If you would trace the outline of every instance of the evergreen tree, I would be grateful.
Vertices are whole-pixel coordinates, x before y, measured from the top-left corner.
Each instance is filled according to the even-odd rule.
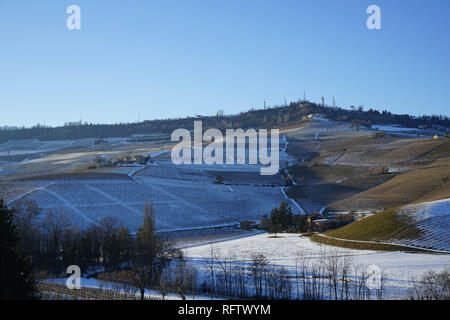
[[[154,213],[151,201],[150,206],[146,200],[145,204],[143,222],[142,226],[139,228],[137,236],[138,253],[137,260],[134,264],[133,269],[135,276],[135,285],[139,288],[141,296],[141,301],[144,297],[144,289],[154,284],[157,278],[156,268],[157,248],[155,233]]]
[[[20,240],[17,229],[13,221],[13,210],[9,210],[2,200],[0,200],[0,300],[11,299],[30,299],[35,297],[35,283],[31,273],[32,269],[31,263],[21,254],[18,251],[18,244]]]
[[[290,226],[292,225],[292,216],[293,214],[291,209],[286,202],[282,202],[279,208],[276,208],[272,209],[271,214],[271,226],[270,231],[271,233],[275,233],[280,232],[285,230]]]
[[[133,243],[133,239],[130,233],[128,228],[121,226],[117,236],[118,243],[120,250],[120,261],[123,262],[129,262],[131,255],[133,251],[132,245]]]
[[[138,232],[138,240],[141,251],[142,249],[143,258],[150,262],[155,252],[156,247],[155,238],[155,223],[154,212],[153,207],[151,201],[149,205],[146,200],[144,210],[143,223]]]

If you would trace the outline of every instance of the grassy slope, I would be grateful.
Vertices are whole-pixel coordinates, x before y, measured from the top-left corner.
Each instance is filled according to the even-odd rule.
[[[364,243],[360,243],[341,241],[334,239],[325,238],[318,235],[313,235],[309,238],[313,241],[322,244],[339,247],[362,250],[371,250],[394,251],[423,251],[418,249],[412,249],[396,245],[384,244]]]
[[[390,148],[386,150],[388,152],[381,152],[378,155],[374,153],[373,158],[374,160],[380,163],[399,163],[417,158],[422,156],[433,152],[437,148],[447,142],[447,140],[419,139],[421,140],[414,140],[410,141],[406,140],[401,140],[390,144]]]
[[[395,207],[405,204],[436,200],[450,197],[450,141],[441,141],[421,140],[407,145],[396,150],[384,152],[378,156],[378,161],[391,162],[396,158],[401,165],[409,167],[412,171],[397,175],[388,181],[348,199],[341,201],[331,209],[356,208],[358,200],[365,200],[366,205],[371,203],[375,206],[391,208],[341,228],[324,233],[329,236],[342,239],[369,241],[382,241],[388,239],[394,235],[402,235],[401,231],[409,230],[408,235],[415,237],[417,230],[407,221],[397,215]],[[380,244],[346,242],[313,235],[311,239],[319,243],[349,248],[360,249],[385,250],[410,250],[400,246]]]
[[[291,168],[290,173],[301,182],[301,186],[290,188],[288,195],[300,201],[307,199],[322,205],[328,204],[331,211],[370,210],[381,210],[411,203],[435,200],[450,197],[450,141],[446,139],[435,140],[431,139],[408,139],[394,138],[390,140],[380,139],[374,139],[368,136],[339,139],[334,139],[322,142],[321,153],[328,154],[332,151],[347,150],[342,158],[342,165],[338,164],[340,160],[334,166],[302,166]],[[368,162],[374,167],[398,167],[408,170],[402,174],[391,174],[373,175],[369,173],[371,166],[367,167]]]
[[[363,169],[356,166],[327,166],[324,165],[320,166],[312,166],[308,167],[304,166],[297,166],[290,169],[290,173],[297,179],[301,179],[305,184],[314,183],[333,183],[337,181],[342,179],[351,177],[356,175],[360,173]]]
[[[371,241],[383,240],[387,239],[391,236],[398,233],[407,228],[414,228],[404,218],[400,218],[396,213],[396,209],[394,208],[378,213],[348,225],[338,229],[326,232],[325,235],[341,239]],[[401,246],[385,244],[361,243],[349,242],[321,237],[317,235],[312,235],[311,240],[324,244],[348,248],[366,250],[364,249],[373,250],[396,251],[402,250],[413,251],[421,251],[419,250],[413,250]]]
[[[346,199],[334,205],[329,209],[339,211],[353,209],[359,200],[364,200],[364,205],[370,205],[374,208],[389,208],[416,202],[421,202],[435,200],[450,197],[450,166],[421,169],[408,172],[398,175],[384,183],[348,199]]]
[[[437,159],[446,158],[450,156],[450,141],[447,139],[443,140],[437,140],[441,142],[438,146],[431,151],[427,153],[418,158],[422,159],[437,160]]]
[[[370,216],[338,229],[327,232],[325,234],[333,237],[354,240],[363,240],[370,241],[383,239],[409,226],[408,222],[399,218],[396,213],[396,209],[393,208]]]

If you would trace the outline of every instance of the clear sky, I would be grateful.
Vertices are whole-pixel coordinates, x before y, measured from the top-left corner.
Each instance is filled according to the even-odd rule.
[[[322,95],[330,105],[334,95],[338,105],[346,108],[351,105],[387,109],[396,113],[449,115],[450,99],[450,0],[421,1],[417,0],[276,0],[177,0],[143,1],[61,0],[0,0],[0,125],[33,125],[39,122],[52,126],[79,120],[96,123],[132,122],[145,119],[177,117],[199,114],[210,115],[221,109],[230,114],[262,106],[265,98],[269,105],[282,104],[285,96],[288,101],[301,99],[305,88],[308,100],[319,101]],[[73,3],[81,8],[81,30],[67,30],[66,25],[66,8]],[[371,3],[381,7],[381,30],[368,30],[366,26],[367,8]]]

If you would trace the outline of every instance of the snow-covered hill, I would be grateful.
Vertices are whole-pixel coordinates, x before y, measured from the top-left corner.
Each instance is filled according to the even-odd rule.
[[[389,242],[397,244],[412,246],[430,249],[450,252],[450,198],[441,200],[428,202],[419,204],[409,205],[402,208],[397,212],[401,218],[402,216],[410,219],[414,222],[410,227],[406,228],[394,236]]]
[[[450,215],[450,198],[440,200],[411,205],[406,206],[400,209],[398,212],[401,215],[406,215],[412,218],[416,222],[424,221],[423,220],[440,216]]]

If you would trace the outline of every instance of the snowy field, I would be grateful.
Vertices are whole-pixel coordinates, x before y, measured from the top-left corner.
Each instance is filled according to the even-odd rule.
[[[395,125],[391,125],[385,124],[387,125],[373,125],[372,128],[376,130],[382,131],[393,132],[414,132],[421,131],[420,129],[416,128],[408,128]]]
[[[291,273],[295,275],[296,262],[305,259],[312,262],[320,260],[324,253],[337,253],[343,256],[351,256],[353,264],[368,267],[374,264],[387,273],[387,298],[392,299],[407,298],[409,281],[412,277],[416,278],[425,272],[431,270],[439,271],[450,267],[450,254],[425,254],[398,252],[390,252],[348,249],[335,247],[319,244],[297,234],[279,234],[280,238],[274,238],[265,233],[254,236],[207,245],[203,245],[185,249],[184,252],[189,261],[198,267],[202,276],[206,279],[208,275],[205,261],[210,257],[211,246],[222,258],[232,257],[239,263],[250,263],[252,254],[257,253],[264,253],[272,266],[285,266]]]
[[[90,171],[81,178],[73,178],[69,175],[59,178],[33,179],[22,182],[11,182],[11,189],[26,190],[8,199],[10,206],[21,200],[34,200],[43,210],[42,216],[50,210],[62,212],[75,224],[83,228],[98,223],[107,216],[114,216],[133,233],[141,226],[145,201],[151,201],[155,212],[156,228],[158,232],[180,233],[170,237],[183,239],[178,241],[188,260],[198,268],[200,281],[208,276],[205,262],[209,257],[211,248],[223,258],[233,257],[234,263],[249,264],[253,253],[264,253],[272,266],[284,266],[293,275],[298,261],[302,259],[318,263],[325,254],[335,253],[352,258],[354,264],[368,266],[376,265],[387,273],[387,297],[392,299],[406,298],[410,279],[430,270],[439,271],[450,267],[450,255],[440,254],[426,254],[345,249],[319,244],[297,234],[281,234],[276,238],[245,231],[226,232],[219,229],[201,235],[202,239],[194,239],[192,230],[205,228],[234,226],[245,219],[255,221],[269,215],[272,208],[280,206],[280,202],[289,200],[280,185],[282,181],[280,176],[260,176],[260,165],[175,165],[170,162],[170,151],[142,147],[138,153],[147,153],[158,159],[152,165],[144,166],[112,168],[107,171],[97,171],[105,176]],[[68,165],[90,161],[95,157],[94,138],[75,141],[42,142],[35,140],[0,144],[0,156],[25,155],[16,168],[26,165],[34,165],[38,168],[48,168],[48,164]],[[416,227],[427,236],[423,239],[398,240],[410,245],[449,250],[449,235],[450,199],[409,206],[402,209],[402,213],[414,218]],[[317,121],[300,130],[290,129],[286,132],[290,140],[308,143],[314,152],[322,151],[321,140],[359,135],[346,123],[327,121]],[[285,136],[280,135],[280,161],[283,166],[293,160],[286,152],[288,143]],[[87,152],[57,153],[37,157],[42,153],[70,147],[85,147]],[[110,138],[107,142],[125,146],[132,145],[123,138]],[[83,278],[84,286],[99,287],[97,280]],[[329,164],[341,161],[341,153],[333,153],[330,157]],[[9,174],[11,167],[1,167],[2,174]],[[302,213],[302,209],[291,204],[294,213]],[[218,175],[222,176],[223,183],[217,183]],[[149,297],[154,297],[156,293],[148,290]],[[125,149],[111,151],[111,156],[117,152]],[[37,155],[28,159],[27,154]]]
[[[450,252],[450,198],[406,206],[398,210],[398,214],[406,216],[415,221],[414,228],[410,230],[408,229],[401,233],[401,239],[392,239],[392,243],[400,244]],[[413,234],[409,237],[409,232],[414,232],[416,228],[420,232],[419,236]]]
[[[83,288],[87,288],[102,289],[116,291],[123,293],[130,293],[130,291],[122,289],[122,285],[117,283],[108,281],[98,280],[94,278],[90,278],[80,277],[80,286]],[[144,293],[145,299],[154,300],[163,300],[161,293],[155,290],[145,289]],[[40,281],[46,283],[53,283],[66,286],[68,278],[54,278],[52,279],[47,279]],[[211,296],[193,294],[195,295],[186,295],[185,300],[211,300]],[[173,293],[168,293],[164,298],[164,300],[181,300],[181,297]],[[136,299],[140,299],[139,291],[135,291]],[[216,298],[213,300],[221,300]]]
[[[244,220],[258,220],[269,214],[270,210],[286,200],[279,186],[249,185],[228,185],[215,183],[215,175],[207,174],[201,170],[194,170],[167,165],[160,168],[152,166],[141,170],[135,168],[127,175],[88,179],[61,179],[45,181],[34,181],[37,187],[17,199],[34,200],[44,211],[53,210],[61,211],[70,218],[72,222],[82,227],[97,223],[106,216],[115,216],[132,231],[136,231],[142,222],[143,210],[145,201],[152,201],[155,212],[157,231],[168,231],[207,227],[232,225]],[[12,200],[10,204],[16,202]]]
[[[380,125],[374,125],[370,128],[380,131],[383,131],[393,133],[402,133],[419,134],[423,136],[430,136],[436,134],[442,134],[444,133],[437,130],[431,129],[408,128],[406,127],[401,127],[400,125],[390,124],[382,124]]]
[[[0,144],[0,156],[10,155],[29,154],[41,153],[69,148],[91,147],[102,146],[102,144],[96,145],[95,142],[96,138],[84,138],[86,139],[66,140],[54,140],[48,141],[35,139],[23,140],[11,140]],[[143,142],[138,142],[126,137],[111,137],[101,139],[108,144],[116,146],[132,144],[142,145],[143,144],[147,144],[151,140]],[[152,138],[156,139],[160,136],[155,136]]]
[[[261,165],[249,163],[250,151],[245,151],[245,164],[199,164],[190,164],[174,165],[170,159],[170,151],[139,147],[140,154],[149,154],[157,160],[148,166],[118,167],[95,171],[84,172],[81,178],[73,174],[60,175],[56,172],[47,177],[27,179],[23,182],[11,182],[9,188],[21,189],[17,185],[34,184],[35,187],[26,186],[26,191],[8,198],[8,204],[12,205],[19,200],[33,200],[45,212],[50,210],[62,212],[75,224],[83,228],[98,223],[107,216],[114,216],[133,232],[141,225],[145,201],[151,201],[154,209],[157,231],[172,231],[235,225],[244,220],[260,220],[283,201],[289,200],[280,188],[284,182],[279,174],[266,176],[260,174]],[[58,165],[67,166],[76,163],[92,161],[98,153],[89,149],[87,151],[61,152],[50,154],[44,157],[24,160],[21,164],[33,165],[44,173]],[[26,143],[28,151],[49,150],[83,145],[87,147],[93,146],[94,139],[87,139],[76,141],[41,142],[33,139]],[[0,144],[0,152],[15,152],[24,146],[24,141]],[[287,145],[286,139],[282,137],[280,145],[280,162],[284,164],[293,159],[284,152]],[[113,138],[107,142],[119,144],[124,143],[123,139]],[[236,157],[241,150],[235,145],[234,152]],[[116,151],[104,151],[103,154],[111,156]],[[222,176],[223,183],[217,183],[218,176]],[[301,213],[298,208],[293,208],[294,212]]]
[[[205,244],[217,243],[223,241],[227,241],[259,234],[265,232],[261,230],[251,229],[252,230],[241,229],[237,226],[214,228],[185,230],[173,232],[159,232],[158,235],[160,238],[168,241],[174,245],[174,247],[181,249]]]
[[[42,153],[72,147],[88,147],[93,145],[95,139],[89,138],[91,139],[69,140],[47,141],[41,141],[36,139],[26,140],[13,140],[0,144],[0,156],[12,155],[29,154]]]
[[[188,262],[198,269],[198,283],[208,279],[209,275],[206,262],[210,256],[211,247],[216,255],[224,259],[233,258],[233,263],[240,264],[250,264],[252,253],[264,253],[269,261],[269,268],[284,266],[292,276],[295,276],[296,263],[300,264],[302,259],[306,260],[311,264],[318,263],[325,254],[336,254],[351,257],[352,264],[367,268],[378,267],[385,272],[387,277],[384,299],[408,299],[408,291],[411,285],[410,280],[418,277],[429,270],[440,271],[450,267],[450,255],[408,253],[400,252],[387,252],[364,250],[356,250],[332,247],[311,242],[309,238],[300,236],[296,234],[280,234],[278,238],[274,238],[265,233],[248,237],[191,247],[183,250]],[[120,285],[112,282],[99,281],[93,278],[81,278],[81,287],[100,288],[114,290],[120,290]],[[161,299],[160,293],[156,290],[145,289],[146,298],[155,299]],[[209,295],[187,295],[186,299],[207,300],[212,299]],[[46,282],[50,282],[65,285],[67,278],[42,280]],[[171,293],[166,296],[166,299],[180,299],[175,294]]]
[[[0,174],[8,179],[19,176],[28,176],[45,173],[53,173],[70,172],[80,167],[84,168],[88,164],[94,160],[96,156],[100,155],[106,159],[112,159],[125,154],[129,154],[158,156],[167,151],[161,151],[162,144],[165,143],[155,137],[151,137],[143,142],[135,141],[131,141],[130,138],[113,137],[102,139],[98,144],[94,138],[74,140],[42,141],[37,139],[21,140],[12,140],[0,144]]]
[[[319,121],[309,122],[307,126],[297,129],[293,129],[283,130],[282,133],[286,133],[288,137],[296,140],[297,141],[304,141],[322,139],[326,137],[340,138],[350,136],[356,135],[354,128],[350,127],[349,123],[345,122],[340,122],[328,120],[329,121]]]
[[[404,207],[400,209],[398,213],[402,215],[406,215],[412,218],[417,222],[423,221],[423,220],[440,216],[450,215],[450,198],[445,199],[417,204],[409,205]]]

